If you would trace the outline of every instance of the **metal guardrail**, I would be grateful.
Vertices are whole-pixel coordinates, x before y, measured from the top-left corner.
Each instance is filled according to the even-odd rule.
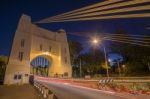
[[[150,83],[150,80],[142,80],[138,79],[130,80],[132,79],[128,80],[114,80],[114,82],[123,83]]]
[[[56,94],[53,93],[47,86],[42,84],[39,82],[35,81],[34,83],[34,87],[41,93],[44,99],[59,99],[58,95],[57,97]]]
[[[150,83],[150,77],[108,77],[110,78],[108,79],[112,79],[114,83]],[[103,79],[107,79],[109,78],[104,77],[104,78],[99,79],[101,80],[94,80],[90,79],[92,80],[82,79],[65,79],[51,78],[53,80],[61,80],[65,81],[69,82],[67,81],[74,82],[99,82],[103,80]],[[46,79],[50,79],[48,78],[43,78]],[[107,83],[107,80],[106,81]]]
[[[115,79],[109,78],[112,79],[111,82],[113,81],[115,83],[150,83],[150,79]],[[107,80],[102,80],[105,78],[98,80],[71,80],[74,82],[109,82],[109,80],[105,79]]]

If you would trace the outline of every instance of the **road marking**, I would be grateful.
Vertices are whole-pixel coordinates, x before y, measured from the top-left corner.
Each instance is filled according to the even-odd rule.
[[[64,83],[62,84],[68,85],[71,83]]]

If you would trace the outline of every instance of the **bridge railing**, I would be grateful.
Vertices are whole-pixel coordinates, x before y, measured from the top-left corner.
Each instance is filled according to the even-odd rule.
[[[40,93],[43,97],[43,98],[48,99],[60,99],[62,98],[58,96],[48,88],[48,86],[41,83],[37,81],[34,81],[34,86]]]

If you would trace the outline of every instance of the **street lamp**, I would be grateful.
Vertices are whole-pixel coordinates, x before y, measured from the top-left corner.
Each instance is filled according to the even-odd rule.
[[[103,46],[102,44],[104,53],[105,59],[105,64],[107,76],[109,79],[109,72],[108,67],[107,56],[106,49],[104,45]],[[95,38],[95,40],[94,38],[92,42],[94,42],[92,43],[96,45],[99,44],[99,40]]]
[[[125,66],[123,63],[122,68],[123,66],[123,72],[125,73],[126,64]]]
[[[93,41],[94,44],[97,44],[98,42],[97,38],[96,40],[95,38]]]

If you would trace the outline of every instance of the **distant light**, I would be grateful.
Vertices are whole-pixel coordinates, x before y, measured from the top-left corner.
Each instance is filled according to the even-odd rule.
[[[97,38],[96,40],[95,38],[93,41],[94,44],[97,44],[98,42]]]
[[[121,66],[124,68],[127,66],[123,65]]]
[[[110,62],[112,62],[112,60],[110,59],[107,60]]]

